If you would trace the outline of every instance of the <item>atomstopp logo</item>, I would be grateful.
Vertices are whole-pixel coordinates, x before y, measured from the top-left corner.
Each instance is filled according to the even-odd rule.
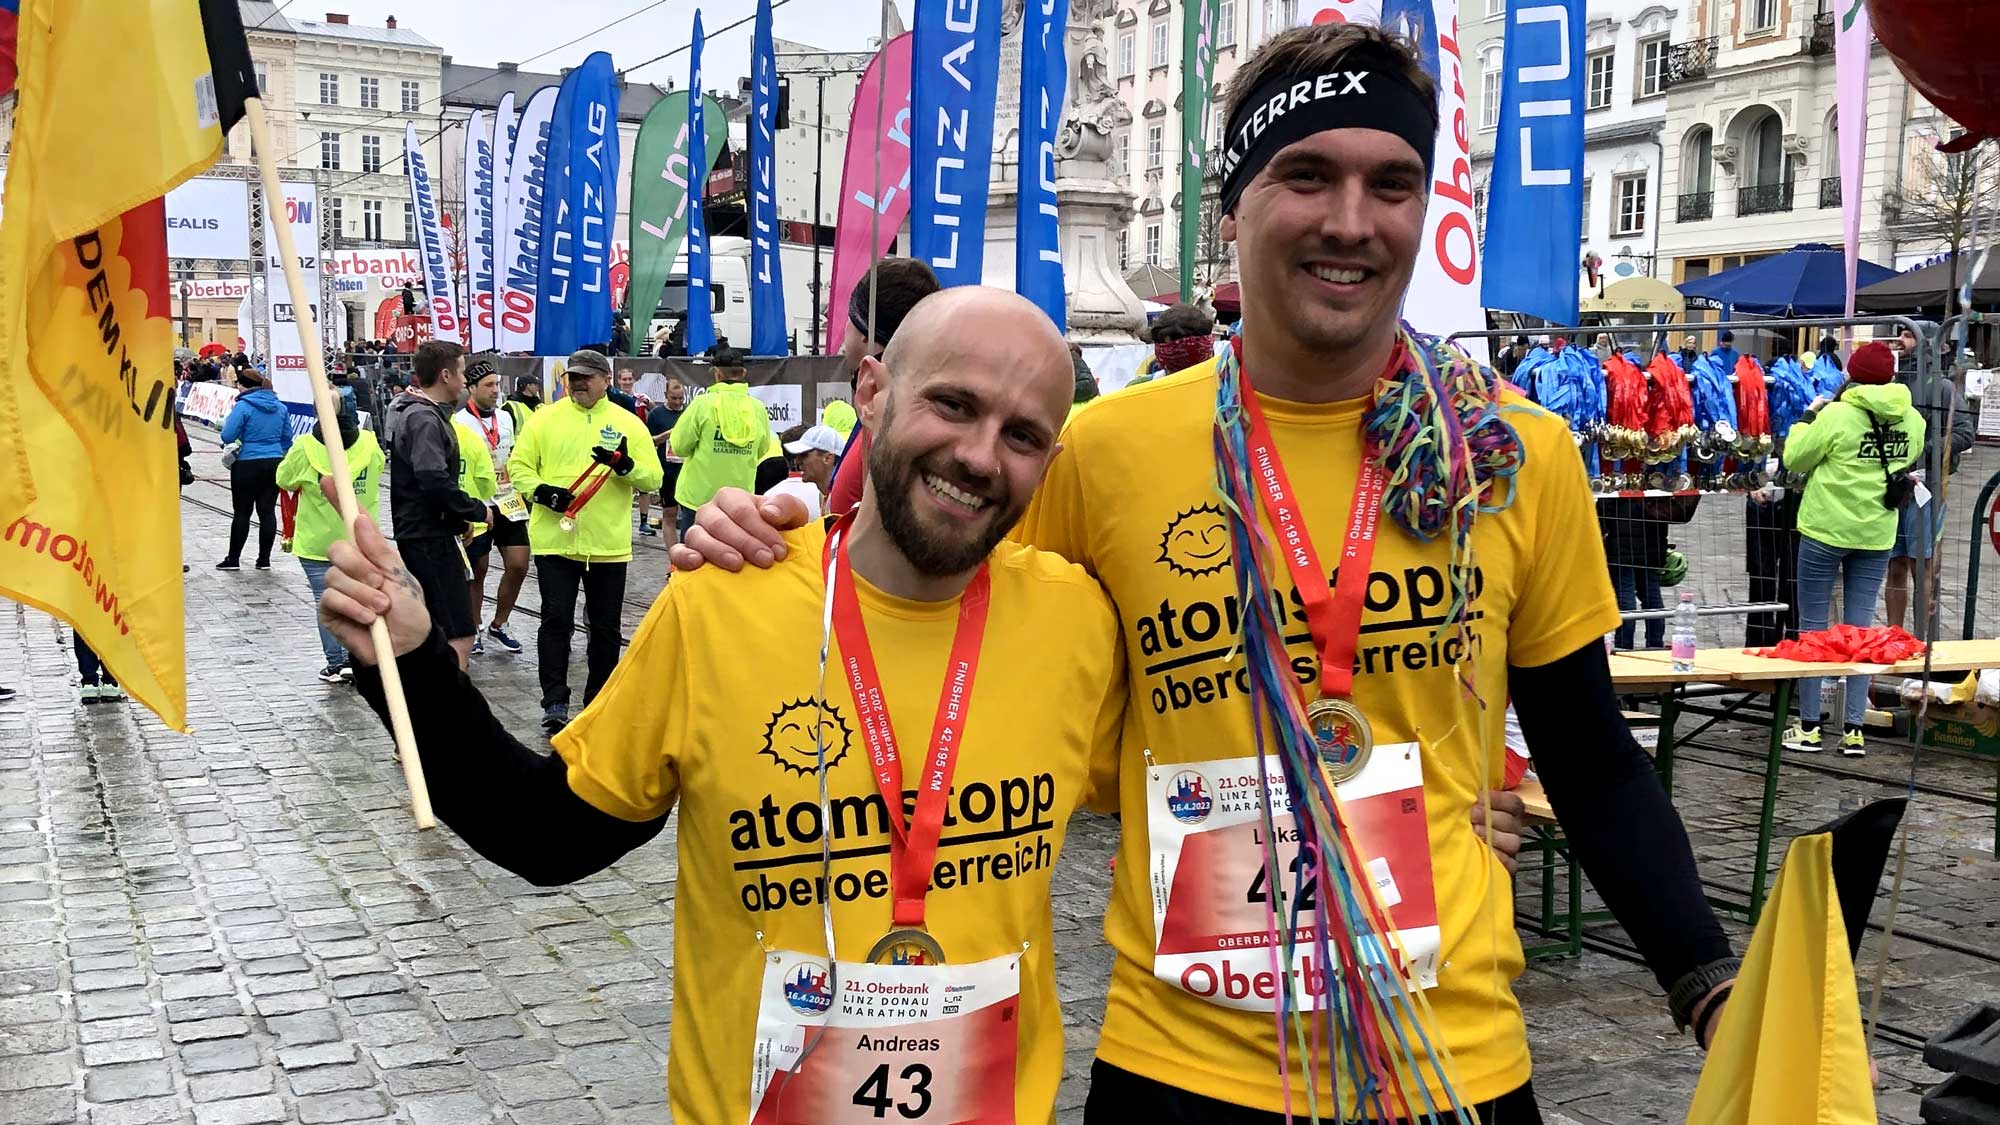
[[[1158,561],[1180,574],[1195,577],[1216,573],[1226,568],[1231,560],[1231,535],[1226,513],[1217,505],[1203,504],[1176,515],[1163,533]]]
[[[811,960],[798,962],[788,972],[783,985],[785,1000],[794,1011],[804,1016],[820,1016],[830,1009],[832,1001],[832,988],[829,971],[823,963]]]
[[[851,730],[836,707],[830,704],[822,706],[810,698],[787,702],[776,711],[767,724],[761,753],[770,757],[786,770],[802,775],[812,775],[817,763],[816,728],[819,741],[824,748],[824,765],[830,769],[844,758],[849,749]]]
[[[1171,779],[1167,793],[1167,809],[1176,820],[1188,824],[1200,823],[1208,817],[1214,806],[1214,800],[1206,778],[1196,771],[1182,770]]]

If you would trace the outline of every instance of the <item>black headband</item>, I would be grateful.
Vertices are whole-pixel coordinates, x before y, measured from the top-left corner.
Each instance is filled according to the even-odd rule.
[[[1366,128],[1387,132],[1404,140],[1419,154],[1428,177],[1433,162],[1437,120],[1435,104],[1397,70],[1379,62],[1356,65],[1344,59],[1324,73],[1290,71],[1266,78],[1230,117],[1224,136],[1229,145],[1221,158],[1222,189],[1220,202],[1222,214],[1232,214],[1240,195],[1257,173],[1282,149],[1319,132],[1342,128]]]

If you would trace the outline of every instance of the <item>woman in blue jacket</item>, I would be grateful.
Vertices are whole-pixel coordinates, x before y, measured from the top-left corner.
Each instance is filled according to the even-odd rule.
[[[236,376],[242,391],[222,426],[222,443],[242,442],[231,470],[232,516],[229,550],[216,569],[231,571],[240,570],[240,554],[247,539],[252,508],[258,513],[259,551],[255,566],[260,570],[269,569],[271,549],[278,533],[275,506],[277,496],[276,471],[293,438],[289,411],[253,369],[245,367]]]

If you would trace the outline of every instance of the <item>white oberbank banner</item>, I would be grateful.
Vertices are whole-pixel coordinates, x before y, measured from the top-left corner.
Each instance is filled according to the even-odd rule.
[[[1432,185],[1423,240],[1402,313],[1418,331],[1444,336],[1453,332],[1485,329],[1484,311],[1480,303],[1480,262],[1473,194],[1468,114],[1458,28],[1459,0],[1310,0],[1298,6],[1298,24],[1345,23],[1382,24],[1417,43],[1438,89],[1440,129],[1435,143]],[[1461,340],[1460,345],[1482,362],[1488,358],[1487,342],[1479,337]]]
[[[311,297],[314,322],[323,322],[326,311],[318,305],[321,281],[321,264],[317,252],[319,215],[316,185],[306,183],[284,183],[284,203],[266,207],[266,279],[271,318],[267,369],[277,396],[286,403],[310,406],[312,399],[300,331],[299,317],[285,279],[282,259],[271,219],[281,214],[289,224],[305,289]]]
[[[185,182],[168,193],[166,200],[168,251],[170,257],[248,260],[250,256],[248,182],[243,180],[197,178]]]

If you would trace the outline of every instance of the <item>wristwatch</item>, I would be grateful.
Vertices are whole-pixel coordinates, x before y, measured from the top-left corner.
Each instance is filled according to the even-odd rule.
[[[1693,1022],[1692,1013],[1696,1004],[1713,989],[1738,977],[1742,963],[1740,958],[1731,957],[1710,962],[1682,976],[1671,988],[1668,995],[1668,1005],[1677,1030],[1686,1031]]]

